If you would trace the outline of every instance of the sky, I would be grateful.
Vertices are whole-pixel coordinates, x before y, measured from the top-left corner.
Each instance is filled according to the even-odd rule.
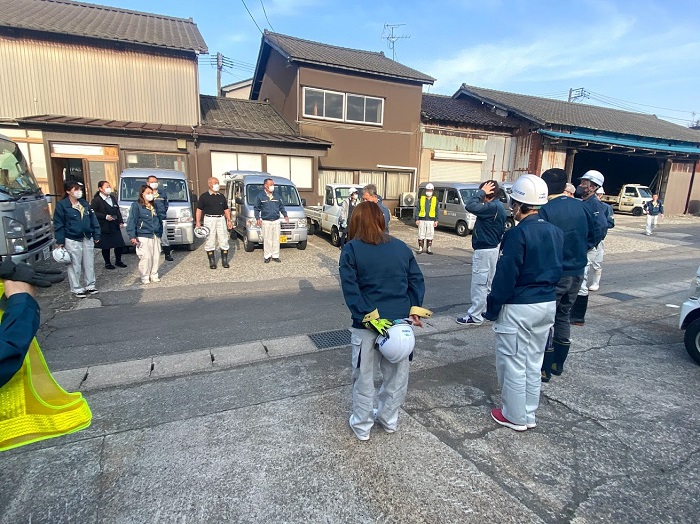
[[[263,29],[337,46],[381,52],[392,58],[386,37],[390,33],[386,25],[396,25],[394,35],[404,37],[394,41],[395,60],[436,78],[436,83],[423,89],[432,93],[453,95],[463,83],[485,88],[566,100],[570,89],[582,88],[587,95],[576,102],[654,114],[683,126],[700,119],[700,31],[696,30],[700,14],[700,0],[579,0],[575,2],[534,2],[530,0],[407,0],[370,1],[322,0],[91,0],[95,3],[195,20],[212,56],[220,51],[232,64],[222,74],[222,86],[252,77],[257,58]],[[206,54],[200,58],[200,89],[203,94],[216,94],[216,71]]]

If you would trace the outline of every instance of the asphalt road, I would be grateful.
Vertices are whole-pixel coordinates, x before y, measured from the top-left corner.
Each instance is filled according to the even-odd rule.
[[[349,326],[349,316],[333,270],[338,254],[325,237],[314,236],[310,238],[308,251],[283,250],[283,263],[277,273],[269,277],[259,274],[258,251],[246,260],[240,274],[250,271],[246,282],[217,282],[213,284],[198,282],[211,274],[201,271],[189,274],[182,284],[145,291],[137,286],[128,286],[101,293],[95,308],[73,309],[77,303],[63,303],[51,313],[45,308],[45,321],[39,340],[50,367],[55,371],[222,346],[249,341],[343,329]],[[697,249],[700,245],[697,221],[666,226],[656,236],[646,237],[637,229],[624,226],[631,221],[623,217],[621,226],[611,232],[600,293],[622,292],[634,295],[637,288],[690,281],[698,265]],[[464,315],[469,305],[470,267],[472,252],[467,239],[462,239],[449,232],[441,232],[442,244],[436,240],[436,254],[431,257],[422,254],[418,259],[425,274],[427,291],[425,304],[437,314]],[[191,253],[177,251],[178,264],[201,263],[201,248]],[[306,276],[279,276],[288,268],[295,268],[295,256],[306,261]],[[395,226],[395,234],[409,240],[414,233],[409,226]],[[313,260],[318,260],[318,277],[314,273]]]

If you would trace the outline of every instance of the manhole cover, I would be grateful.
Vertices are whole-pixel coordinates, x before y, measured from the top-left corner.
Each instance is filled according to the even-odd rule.
[[[345,329],[342,330],[330,331],[312,334],[308,335],[311,340],[318,349],[325,349],[342,346],[349,345],[351,341],[351,335],[349,330]]]
[[[621,301],[626,301],[638,298],[640,298],[640,297],[620,292],[611,292],[607,293],[604,293],[600,295],[604,296]]]

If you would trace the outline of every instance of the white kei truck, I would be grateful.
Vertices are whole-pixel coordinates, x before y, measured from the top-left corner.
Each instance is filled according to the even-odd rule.
[[[309,234],[313,234],[317,230],[330,234],[332,245],[338,247],[341,241],[341,231],[340,216],[342,203],[349,197],[350,189],[357,186],[350,184],[329,184],[325,186],[324,201],[322,205],[306,206],[304,208],[306,214]]]
[[[640,216],[643,214],[644,204],[652,199],[652,193],[649,187],[639,184],[626,184],[622,186],[618,195],[603,195],[600,200],[611,205],[616,212],[630,213],[635,216]]]
[[[688,299],[682,304],[680,313],[679,328],[685,331],[684,338],[684,345],[689,355],[696,363],[700,365],[700,266],[691,284],[689,295]]]

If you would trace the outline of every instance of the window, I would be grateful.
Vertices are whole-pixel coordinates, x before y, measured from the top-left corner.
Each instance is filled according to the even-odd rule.
[[[313,188],[313,159],[309,157],[279,156],[273,155],[267,155],[267,172],[273,175],[291,179],[299,188]]]
[[[629,187],[625,188],[625,194],[626,196],[637,197],[637,192],[635,188],[633,187]]]
[[[262,171],[262,154],[255,154],[228,152],[219,152],[211,151],[211,170],[212,176],[217,177],[222,182],[231,176],[227,175],[229,171]]]
[[[169,202],[188,202],[189,187],[185,180],[166,178],[158,178],[159,187],[158,192],[167,195]],[[120,179],[119,199],[125,201],[137,201],[140,193],[140,189],[142,185],[146,185],[146,178],[135,178],[125,177]]]
[[[401,193],[412,191],[412,184],[413,180],[412,173],[408,172],[380,171],[364,171],[360,173],[359,182],[359,186],[362,187],[368,184],[372,184],[376,185],[378,194],[385,199],[398,199]]]
[[[177,154],[154,153],[144,152],[126,152],[126,160],[127,166],[131,168],[151,168],[172,169],[187,174],[187,155]]]
[[[332,188],[326,188],[326,191],[325,204],[331,206],[333,205],[333,192]]]
[[[451,204],[458,204],[460,203],[458,195],[456,190],[452,189],[449,189],[447,193],[447,199],[446,203]]]
[[[383,125],[383,107],[384,99],[362,95],[330,91],[305,87],[303,91],[304,101],[304,117],[344,121],[354,123],[377,125]]]

